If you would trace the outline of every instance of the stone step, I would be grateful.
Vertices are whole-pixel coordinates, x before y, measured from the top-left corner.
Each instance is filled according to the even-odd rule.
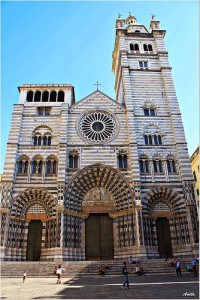
[[[46,277],[53,276],[54,267],[60,263],[54,262],[16,262],[1,262],[1,277],[17,277],[22,276],[24,271],[26,270],[27,276],[34,277]],[[104,265],[108,263],[109,267],[109,275],[117,275],[121,274],[122,261],[88,261],[68,262],[64,262],[60,262],[62,266],[65,270],[63,273],[63,277],[71,276],[75,276],[98,275],[98,268],[100,265]],[[175,272],[175,268],[166,266],[164,259],[153,259],[149,260],[141,260],[142,265],[146,273],[171,273]],[[180,259],[181,263],[182,270],[185,271],[187,265],[191,264],[191,259]],[[135,264],[127,264],[130,274],[135,272]]]

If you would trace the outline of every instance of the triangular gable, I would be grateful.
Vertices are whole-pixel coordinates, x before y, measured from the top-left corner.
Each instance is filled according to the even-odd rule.
[[[104,93],[99,90],[97,90],[93,92],[87,96],[77,102],[71,106],[71,108],[75,108],[76,106],[77,105],[78,105],[85,100],[92,97],[94,94],[94,96],[96,95],[100,95],[98,96],[102,95],[104,97],[113,104],[114,104],[118,107],[120,108],[124,108],[124,106],[118,103],[113,99]]]

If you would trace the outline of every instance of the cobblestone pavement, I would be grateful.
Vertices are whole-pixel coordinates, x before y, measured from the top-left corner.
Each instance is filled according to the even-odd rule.
[[[22,282],[22,278],[3,278],[1,281],[1,299],[21,300],[38,299],[50,300],[51,299],[189,299],[199,299],[199,286],[198,279],[191,274],[186,273],[179,277],[174,274],[166,274],[138,276],[136,275],[129,276],[130,282],[130,290],[122,289],[123,276],[107,276],[103,277],[99,276],[95,276],[67,278],[62,278],[62,283],[58,285],[56,283],[56,278],[31,278],[27,277],[24,285]]]

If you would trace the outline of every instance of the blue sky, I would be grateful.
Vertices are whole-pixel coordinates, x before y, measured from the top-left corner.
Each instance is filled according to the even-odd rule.
[[[4,1],[1,8],[2,18],[1,26],[2,48],[1,82],[2,88],[1,96],[2,100],[2,137],[1,141],[2,149],[2,163],[0,172],[2,172],[12,112],[14,104],[18,103],[18,91],[17,87],[25,83],[66,83],[74,85],[76,101],[86,96],[95,90],[94,84],[97,80],[102,84],[101,89],[106,94],[115,99],[114,84],[114,76],[111,70],[115,33],[115,22],[119,12],[123,18],[127,18],[129,10],[136,17],[139,23],[144,24],[148,30],[152,14],[156,14],[156,19],[160,21],[161,28],[167,31],[165,39],[166,48],[169,52],[169,59],[184,125],[190,156],[198,145],[199,102],[199,1],[108,1],[101,2],[94,1],[80,2],[76,1],[70,2],[66,1],[58,2],[35,1],[31,2],[27,1],[17,2]]]

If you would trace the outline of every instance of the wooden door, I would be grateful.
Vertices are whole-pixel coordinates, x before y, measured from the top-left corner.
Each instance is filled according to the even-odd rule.
[[[162,258],[169,258],[173,256],[172,249],[171,239],[170,230],[169,221],[167,218],[163,218],[157,218],[156,222],[156,226],[158,245],[158,251],[161,259]]]
[[[41,250],[42,230],[42,222],[39,220],[32,220],[31,222],[30,220],[28,231],[27,252],[27,261],[38,261],[40,260]]]
[[[89,260],[110,260],[114,258],[114,254],[113,233],[113,223],[112,219],[107,215],[109,214],[90,214],[88,218],[86,220],[86,239],[85,243],[86,249],[86,259]]]

